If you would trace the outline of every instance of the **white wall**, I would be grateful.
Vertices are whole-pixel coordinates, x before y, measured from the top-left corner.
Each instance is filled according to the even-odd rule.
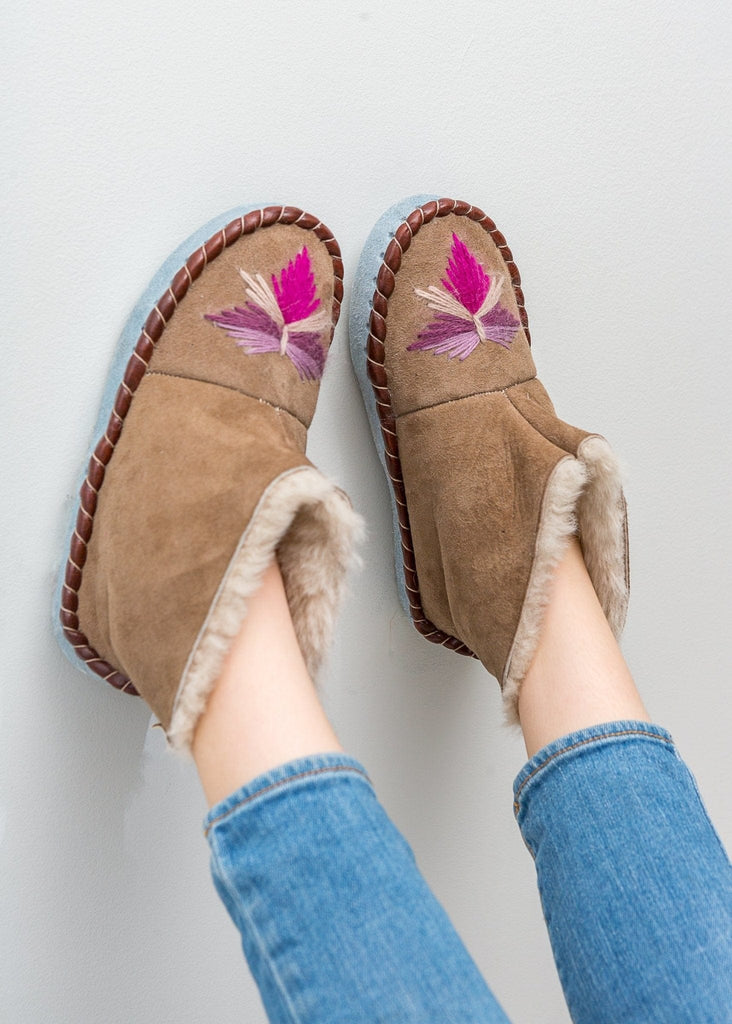
[[[51,593],[69,499],[88,438],[116,337],[136,298],[165,256],[198,224],[242,201],[285,201],[318,213],[340,239],[349,276],[372,223],[395,199],[432,189],[483,206],[506,233],[522,271],[539,371],[564,419],[607,433],[628,467],[634,586],[625,650],[653,716],[672,731],[696,775],[723,839],[730,845],[730,431],[729,8],[723,2],[465,2],[173,2],[42,0],[6,9],[2,64],[5,100],[3,322],[4,508],[2,826],[0,982],[5,1018],[15,1024],[147,1024],[265,1020],[231,925],[212,890],[200,824],[205,807],[194,774],[170,760],[143,704],[77,673],[62,657],[51,636]],[[327,706],[347,747],[367,763],[387,807],[414,846],[420,863],[510,1015],[517,1021],[567,1022],[534,887],[533,866],[513,821],[510,784],[524,760],[520,738],[502,727],[497,685],[478,666],[423,642],[401,615],[392,578],[387,495],[347,356],[344,318],[338,331],[311,438],[310,457],[345,486],[370,526],[364,566],[343,613],[325,685]]]

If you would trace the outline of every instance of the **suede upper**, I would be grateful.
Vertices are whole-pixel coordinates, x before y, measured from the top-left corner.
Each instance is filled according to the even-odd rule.
[[[307,463],[304,456],[305,428],[289,414],[227,388],[187,379],[150,375],[140,385],[102,488],[79,597],[79,619],[101,657],[125,671],[167,728],[177,687],[190,652],[243,531],[264,489],[281,473]]]
[[[530,426],[502,392],[476,396],[407,414],[398,419],[397,428],[423,611],[439,629],[462,640],[480,657],[487,669],[500,680],[509,655],[531,571],[544,494],[550,474],[567,455]]]

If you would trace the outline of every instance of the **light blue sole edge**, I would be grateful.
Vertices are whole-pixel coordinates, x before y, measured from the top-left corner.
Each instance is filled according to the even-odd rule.
[[[405,578],[397,507],[387,467],[379,417],[375,397],[367,369],[367,346],[371,311],[377,276],[386,248],[400,225],[412,211],[428,202],[439,199],[439,195],[425,194],[408,197],[388,209],[377,222],[368,237],[361,254],[351,294],[349,313],[349,345],[352,361],[359,384],[376,450],[386,477],[392,508],[394,556],[397,587],[400,601],[407,616],[411,621],[411,612]]]
[[[169,286],[173,277],[194,251],[230,222],[253,211],[267,206],[286,205],[272,202],[262,202],[234,208],[213,218],[183,241],[161,266],[136,304],[123,329],[114,353],[92,438],[71,501],[57,582],[53,597],[53,633],[63,653],[74,666],[85,674],[101,681],[101,677],[88,668],[78,656],[66,637],[60,619],[61,595],[65,581],[66,564],[79,508],[79,492],[87,474],[88,465],[95,447],[107,427],[119,386],[146,319],[155,304]]]

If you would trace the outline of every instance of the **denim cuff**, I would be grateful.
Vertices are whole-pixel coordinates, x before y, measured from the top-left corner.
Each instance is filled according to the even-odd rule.
[[[313,776],[334,774],[345,772],[359,776],[371,787],[371,782],[362,764],[354,758],[340,752],[331,752],[299,758],[278,766],[248,782],[216,804],[210,809],[203,821],[204,836],[208,834],[212,827],[229,816],[232,812],[265,796],[273,790],[311,780]]]
[[[622,720],[594,725],[571,733],[556,740],[541,749],[530,759],[516,777],[513,787],[514,797],[514,813],[518,817],[532,790],[545,774],[548,769],[560,766],[570,759],[581,757],[588,748],[595,748],[599,745],[623,743],[640,739],[670,746],[675,750],[673,739],[668,731],[657,725],[644,721]]]

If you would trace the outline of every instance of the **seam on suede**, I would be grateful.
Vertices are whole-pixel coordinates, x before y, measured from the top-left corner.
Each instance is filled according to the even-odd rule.
[[[649,737],[661,741],[667,745],[673,747],[673,741],[655,732],[637,729],[622,730],[606,733],[601,733],[573,743],[556,751],[544,760],[524,779],[516,792],[514,802],[514,813],[518,813],[520,809],[519,797],[522,791],[529,781],[533,778],[551,762],[561,755],[575,749],[603,739],[624,736],[631,736],[636,735]]]
[[[507,393],[508,390],[516,386],[530,382],[536,379],[536,375],[531,377],[515,381],[502,387],[476,392],[456,398],[448,399],[402,413],[395,416],[395,420],[400,420],[417,413],[426,411],[446,405],[457,403],[468,399],[492,394]]]
[[[566,447],[565,444],[555,440],[550,440],[542,430],[529,420],[521,408],[517,405],[512,396],[508,395],[507,396],[516,410],[533,430],[556,447],[574,457],[578,457],[578,452],[584,442],[592,438],[599,437],[603,440],[606,440],[603,436],[594,432],[587,432],[586,436],[581,439],[576,448]],[[525,396],[531,401],[533,401],[543,412],[547,412],[536,401],[530,393]]]
[[[307,430],[309,426],[296,415],[283,407],[275,405],[267,400],[234,386],[217,382],[210,381],[180,373],[173,373],[166,371],[148,370],[145,376],[149,377],[154,375],[174,378],[191,381],[195,383],[203,384],[227,389],[258,402],[268,406],[277,412],[281,412],[286,414],[292,418]]]
[[[212,820],[203,831],[205,837],[215,825],[224,820],[237,810],[266,793],[283,786],[293,781],[330,772],[349,772],[362,776],[371,786],[371,780],[365,772],[352,765],[332,765],[314,769],[310,769],[296,774],[270,784],[238,802]]]

